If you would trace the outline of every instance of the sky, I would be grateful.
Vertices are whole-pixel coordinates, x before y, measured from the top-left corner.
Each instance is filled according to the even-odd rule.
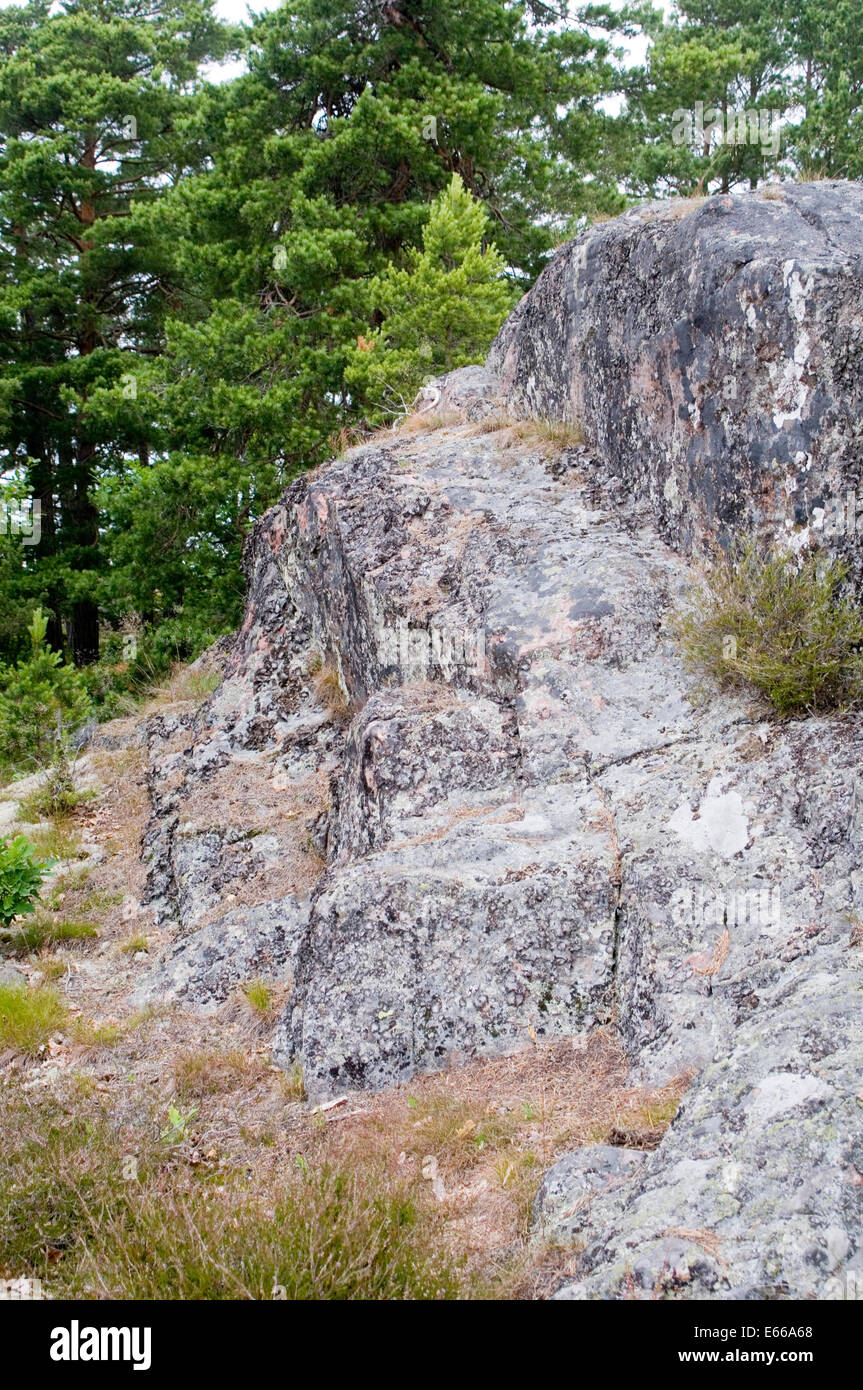
[[[246,18],[250,8],[258,13],[276,8],[281,0],[255,0],[252,5],[247,4],[247,0],[217,0],[215,7],[216,12],[221,19],[237,22]],[[21,0],[0,0],[0,8],[4,8],[12,4],[21,2]],[[671,8],[672,0],[659,0],[661,7],[667,11]],[[623,0],[617,0],[618,5],[623,3]]]
[[[254,0],[254,4],[250,6],[243,0],[217,0],[215,10],[220,19],[238,23],[247,17],[249,9],[253,9],[257,13],[277,8],[279,0]]]

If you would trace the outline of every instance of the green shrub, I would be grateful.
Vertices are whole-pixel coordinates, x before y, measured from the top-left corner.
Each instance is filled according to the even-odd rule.
[[[30,656],[5,672],[0,681],[0,756],[7,771],[49,763],[59,732],[79,727],[86,722],[91,708],[82,676],[72,666],[65,664],[61,655],[46,645],[47,620],[40,610],[36,610],[29,631],[31,646]]]
[[[716,560],[708,572],[706,585],[696,593],[691,610],[674,621],[688,665],[709,675],[722,685],[754,689],[782,716],[819,711],[856,702],[863,693],[863,613],[856,603],[842,592],[847,576],[847,565],[814,554],[800,560],[789,554],[760,551],[752,540]]]
[[[17,916],[33,912],[35,901],[48,868],[47,864],[34,859],[34,848],[24,835],[17,835],[12,840],[0,838],[0,925],[7,928]]]

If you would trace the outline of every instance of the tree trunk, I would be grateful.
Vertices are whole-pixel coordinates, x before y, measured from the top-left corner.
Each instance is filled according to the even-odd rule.
[[[79,417],[84,432],[78,436],[72,486],[67,504],[68,529],[73,542],[76,568],[86,571],[96,569],[99,562],[99,540],[98,511],[92,499],[95,481],[96,447],[86,436],[86,392],[84,392]],[[99,659],[99,614],[97,604],[88,598],[73,603],[70,634],[70,642],[74,663],[78,667],[93,663]],[[83,359],[97,348],[96,313],[85,297],[83,307],[91,312],[85,313],[83,328],[78,340],[78,350]],[[95,204],[90,198],[82,197],[78,217],[84,228],[92,228],[96,219]],[[83,168],[95,170],[97,143],[95,134],[88,137],[80,163]],[[82,268],[93,245],[92,238],[84,236],[81,241],[80,259]]]
[[[29,480],[31,495],[40,504],[40,535],[38,554],[40,559],[55,555],[57,550],[54,458],[51,448],[39,431],[31,435],[26,446],[30,461]],[[45,596],[45,602],[47,622],[46,639],[48,646],[56,650],[62,650],[64,642],[61,614],[61,595],[56,585],[51,585]]]
[[[70,635],[73,659],[77,668],[91,664],[99,659],[99,613],[97,604],[90,600],[77,601],[73,606]]]
[[[83,571],[96,570],[99,560],[99,541],[98,510],[93,500],[95,447],[86,440],[80,440],[77,448],[72,484],[65,505],[65,530],[72,547],[73,564],[75,568]],[[72,609],[70,640],[75,666],[84,666],[99,659],[99,633],[98,606],[90,599],[75,602]]]

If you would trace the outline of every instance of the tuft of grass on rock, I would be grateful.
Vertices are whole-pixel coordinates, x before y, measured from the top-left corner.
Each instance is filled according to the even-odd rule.
[[[273,1009],[274,1003],[274,992],[265,981],[258,979],[249,982],[245,987],[243,992],[248,1003],[254,1012],[263,1017],[269,1017]]]
[[[221,682],[221,673],[214,667],[206,665],[198,667],[181,663],[175,663],[167,680],[151,688],[145,708],[146,714],[154,713],[178,704],[199,704],[215,692]]]
[[[580,426],[576,423],[540,418],[516,419],[507,413],[488,415],[469,427],[468,433],[472,435],[501,433],[500,445],[504,448],[520,446],[536,449],[547,456],[555,456],[585,443],[585,438]]]
[[[35,917],[23,923],[12,932],[9,938],[9,945],[13,954],[25,955],[38,950],[55,945],[94,938],[98,935],[97,927],[89,921],[62,919],[58,921],[47,915],[39,914]]]
[[[25,985],[0,985],[0,1048],[8,1048],[35,1055],[52,1035],[66,1026],[68,1019],[67,1010],[54,989],[46,984],[31,990]]]
[[[299,1062],[294,1062],[289,1069],[279,1072],[279,1084],[283,1095],[287,1101],[301,1101],[306,1099],[306,1091],[302,1068]]]
[[[459,412],[453,411],[442,412],[428,409],[424,410],[411,411],[396,422],[397,434],[416,434],[432,432],[445,428],[455,428],[463,423],[463,417]]]
[[[142,933],[138,933],[120,943],[119,950],[123,953],[131,955],[148,951],[148,939],[146,935]]]
[[[188,1053],[179,1058],[174,1067],[174,1078],[178,1097],[183,1100],[203,1098],[214,1095],[228,1094],[253,1084],[267,1073],[261,1060],[238,1049],[223,1051],[210,1050],[202,1048]]]
[[[153,1018],[157,1011],[153,1005],[147,1005],[123,1018],[111,1018],[100,1020],[78,1018],[72,1029],[76,1042],[87,1048],[109,1049],[126,1038]]]
[[[346,720],[350,710],[350,701],[343,684],[341,676],[335,664],[328,662],[321,665],[312,678],[315,691],[320,701],[336,720]]]
[[[746,541],[728,554],[721,554],[709,568],[704,586],[695,593],[690,611],[675,618],[674,627],[688,666],[723,686],[754,690],[781,716],[798,715],[856,704],[863,693],[863,611],[843,590],[848,572],[846,564],[813,554],[801,559],[779,552],[762,553],[754,541]]]

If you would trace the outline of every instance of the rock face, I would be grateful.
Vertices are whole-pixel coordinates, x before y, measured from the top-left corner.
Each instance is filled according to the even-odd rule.
[[[757,383],[742,356],[735,370],[746,393],[771,381],[764,321],[790,323],[834,366],[863,330],[860,294],[851,302],[853,231],[834,226],[834,185],[763,199],[711,200],[683,219],[631,213],[563,250],[504,330],[487,369],[467,368],[436,384],[424,404],[430,428],[381,436],[298,481],[257,526],[247,553],[247,616],[217,691],[194,722],[162,716],[149,725],[153,818],[146,839],[151,895],[161,920],[175,924],[175,942],[137,994],[213,1009],[241,982],[262,973],[291,986],[277,1030],[277,1058],[300,1063],[311,1095],[386,1085],[464,1054],[512,1049],[531,1037],[573,1035],[615,1018],[642,1079],[658,1084],[688,1068],[695,1077],[671,1129],[654,1153],[594,1150],[565,1159],[547,1178],[536,1209],[537,1227],[585,1247],[577,1278],[558,1297],[829,1297],[862,1272],[863,1124],[860,931],[863,726],[857,714],[779,724],[737,698],[699,704],[663,621],[693,583],[689,560],[675,550],[776,500],[715,437],[678,410],[721,340],[709,317],[725,304],[732,322],[744,283],[770,289],[755,300]],[[736,417],[752,439],[774,437],[751,461],[762,483],[811,424],[816,387],[804,372],[807,404],[792,425],[751,404]],[[584,412],[592,445],[552,451],[542,429],[511,428],[498,417],[509,400],[548,416]],[[652,323],[670,365],[640,407],[632,388]],[[835,375],[821,427],[856,432],[854,382],[843,395]],[[795,300],[794,275],[807,287],[816,263],[777,239],[788,222],[820,246],[821,275]],[[688,285],[673,332],[651,299]],[[756,267],[791,262],[788,280],[759,279]],[[691,359],[682,354],[685,323],[700,346]]]
[[[804,544],[809,531],[854,562],[858,578],[863,580],[863,547],[857,528],[857,509],[863,520],[863,185],[844,182],[776,185],[759,193],[648,205],[588,231],[559,252],[500,332],[487,364],[500,375],[506,397],[533,415],[577,421],[627,488],[648,499],[662,533],[680,548],[698,547],[708,535],[725,539],[743,524]]]

